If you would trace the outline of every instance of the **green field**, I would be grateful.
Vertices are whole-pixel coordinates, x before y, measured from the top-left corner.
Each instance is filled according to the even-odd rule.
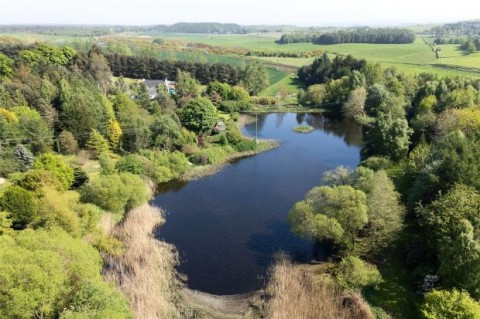
[[[439,60],[434,53],[420,37],[412,44],[354,44],[316,45],[307,43],[279,45],[274,42],[281,35],[272,33],[263,35],[252,34],[242,35],[214,35],[170,34],[156,35],[165,39],[177,40],[202,43],[221,47],[277,51],[308,51],[318,49],[322,49],[332,54],[346,55],[350,54],[358,58],[364,58],[372,62],[377,62],[386,67],[394,67],[401,71],[411,74],[415,73],[428,72],[444,76],[452,75],[480,77],[480,53],[466,55],[455,45],[442,45]],[[262,60],[298,67],[311,63],[314,58],[293,58],[261,57]],[[427,38],[427,42],[432,42],[432,38]]]
[[[424,39],[429,43],[433,43],[433,38],[427,36],[423,38],[419,37],[413,44],[354,44],[316,45],[309,43],[304,43],[281,45],[274,43],[282,34],[276,33],[265,33],[238,35],[204,34],[159,34],[151,33],[141,34],[127,33],[120,36],[124,39],[145,39],[145,35],[155,38],[180,41],[185,43],[192,42],[202,43],[223,48],[238,48],[250,50],[275,51],[287,51],[296,52],[322,49],[331,54],[346,55],[350,54],[357,58],[364,58],[371,62],[379,63],[384,67],[393,67],[403,72],[410,74],[425,72],[433,73],[442,76],[457,76],[480,77],[480,52],[468,55],[459,49],[459,45],[442,45],[438,58],[428,45],[424,44]],[[188,50],[162,49],[156,51],[154,55],[158,58],[183,60],[197,62],[214,63],[218,62],[225,63],[235,66],[243,66],[247,60],[254,58],[235,55],[227,55],[211,54],[198,50]],[[294,92],[294,86],[287,72],[276,70],[274,65],[269,68],[271,87],[262,93],[269,95],[276,95],[282,87],[290,93]],[[9,34],[26,42],[45,41],[59,45],[92,41],[93,38],[59,37],[24,33],[26,34]],[[264,61],[297,68],[311,63],[314,58],[298,58],[258,57]],[[418,32],[425,30],[425,26],[411,26]],[[103,39],[96,39],[101,43]]]

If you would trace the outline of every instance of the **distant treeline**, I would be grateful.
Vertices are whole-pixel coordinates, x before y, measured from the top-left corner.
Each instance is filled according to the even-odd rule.
[[[326,33],[321,35],[313,40],[313,43],[318,44],[328,44],[351,43],[365,43],[388,44],[396,44],[413,43],[415,40],[415,34],[413,31],[406,29],[395,29],[383,28],[381,29],[361,29],[354,31],[340,31],[333,33]]]
[[[105,55],[112,71],[113,75],[141,79],[163,79],[176,80],[178,70],[189,72],[195,78],[203,84],[207,84],[213,81],[217,81],[234,85],[240,81],[241,73],[240,69],[226,64],[220,63],[211,64],[203,63],[195,63],[184,61],[161,60],[153,58],[136,56],[129,56],[117,54]]]
[[[142,30],[147,31],[154,26],[146,27],[124,26],[118,26],[114,25],[110,26],[100,26],[90,25],[88,26],[72,25],[3,25],[0,28],[0,33],[29,33],[49,35],[60,36],[86,37],[93,36],[100,36],[131,31],[138,31]]]
[[[149,32],[172,33],[196,33],[219,34],[244,34],[249,31],[247,27],[231,23],[177,23],[172,25],[131,26],[111,25],[113,26],[83,26],[71,25],[57,26],[35,25],[6,25],[0,26],[0,33],[30,33],[50,35],[61,36],[78,36],[78,37],[111,35],[111,34],[127,32]],[[260,32],[254,28],[251,29]]]
[[[175,33],[198,33],[229,34],[227,33],[236,34],[243,34],[247,33],[247,28],[238,24],[230,23],[177,23],[166,27],[161,31]]]
[[[320,34],[314,33],[305,33],[295,32],[297,33],[283,34],[280,39],[276,41],[279,44],[302,43],[310,43],[314,41],[319,35]]]
[[[476,20],[472,21],[466,21],[455,23],[445,24],[445,25],[432,28],[431,31],[436,37],[455,36],[475,36],[480,35],[480,20]]]
[[[344,31],[330,32],[322,34],[306,33],[301,33],[285,34],[276,42],[280,44],[297,43],[306,43],[311,42],[315,44],[329,44],[352,43],[365,43],[388,44],[394,44],[413,43],[415,40],[415,34],[412,30],[404,29],[381,28],[375,29],[366,28],[350,31]]]

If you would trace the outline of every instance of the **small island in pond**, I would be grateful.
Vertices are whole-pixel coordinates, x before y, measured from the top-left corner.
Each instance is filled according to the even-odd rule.
[[[293,131],[299,133],[309,133],[313,131],[315,129],[312,126],[308,125],[301,125],[293,128]]]

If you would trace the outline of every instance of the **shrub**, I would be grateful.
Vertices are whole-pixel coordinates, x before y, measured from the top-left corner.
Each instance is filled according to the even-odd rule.
[[[244,138],[241,132],[235,124],[231,123],[227,123],[227,127],[226,134],[229,144],[234,145],[235,145],[243,141],[245,139]]]
[[[183,153],[187,156],[191,156],[198,152],[200,149],[197,144],[191,143],[187,144],[182,147],[182,153]]]
[[[104,282],[100,281],[83,281],[77,291],[75,291],[69,303],[69,308],[62,313],[60,318],[63,319],[112,318],[125,319],[129,319],[133,318],[130,312],[128,304],[124,297],[113,288]]]
[[[145,172],[145,167],[146,161],[150,161],[148,159],[142,156],[135,154],[130,154],[126,156],[125,156],[118,161],[115,165],[115,168],[120,172],[128,172],[139,175],[143,175]]]
[[[421,309],[421,313],[425,319],[442,319],[446,318],[467,319],[473,319],[480,318],[480,304],[473,299],[465,292],[461,292],[457,290],[448,291],[434,290],[426,294],[424,303]]]
[[[366,167],[375,171],[385,169],[387,169],[393,165],[392,161],[389,158],[377,156],[372,156],[361,162],[361,166],[362,166]]]
[[[211,146],[213,147],[209,147],[202,150],[199,155],[202,155],[207,157],[208,159],[208,163],[211,164],[217,164],[225,160],[229,153],[228,150],[230,149],[231,151],[231,147],[223,147]]]
[[[382,278],[380,273],[377,268],[373,265],[365,262],[359,258],[354,256],[350,256],[345,258],[340,262],[336,271],[336,277],[339,284],[346,288],[355,289],[359,289],[371,286],[375,286],[382,282]]]
[[[76,154],[78,150],[78,143],[72,133],[68,131],[63,131],[59,134],[58,139],[60,147],[60,152],[63,154]]]
[[[275,98],[273,97],[260,96],[256,96],[251,98],[251,103],[264,106],[271,106],[276,105],[277,102]]]
[[[243,152],[252,151],[256,149],[257,147],[257,145],[255,141],[251,140],[244,140],[239,143],[238,143],[233,147],[239,152]]]
[[[242,101],[247,102],[250,100],[250,96],[246,90],[241,87],[237,86],[233,86],[228,93],[228,98],[229,100],[238,101]]]
[[[232,113],[241,111],[245,111],[251,109],[252,105],[247,101],[224,101],[220,103],[219,109],[224,112],[228,113]]]
[[[25,189],[34,192],[39,190],[45,187],[49,187],[54,189],[61,190],[64,188],[63,184],[59,181],[57,177],[53,172],[42,169],[34,169],[24,173],[15,174],[10,177],[12,183]]]
[[[26,171],[30,169],[32,166],[35,160],[35,158],[31,152],[24,146],[20,144],[16,146],[14,150],[14,154],[19,164],[22,169],[22,171]]]
[[[130,173],[121,173],[123,174],[101,175],[94,179],[90,180],[88,184],[84,185],[80,190],[81,197],[80,198],[82,202],[95,204],[99,207],[117,214],[122,215],[128,209],[130,209],[148,200],[149,196],[148,191],[145,184],[140,177],[137,176]]]
[[[35,201],[34,195],[30,192],[23,188],[18,186],[10,186],[5,190],[0,198],[0,205],[1,211],[7,211],[9,214],[8,218],[12,219],[12,225],[14,229],[23,229],[29,225],[36,218],[37,212],[37,205]]]
[[[84,170],[80,167],[74,167],[74,180],[71,187],[73,189],[77,189],[83,185],[88,182],[89,178],[85,170]]]
[[[86,144],[86,148],[91,151],[94,158],[98,158],[99,154],[110,151],[109,150],[109,144],[107,140],[95,129],[92,129],[90,136]]]
[[[108,153],[103,153],[99,155],[99,161],[101,169],[100,172],[103,175],[110,175],[116,173],[115,164]]]
[[[65,189],[69,189],[74,181],[74,170],[72,166],[66,163],[61,156],[51,153],[47,153],[38,157],[35,161],[33,168],[38,169],[43,169],[52,172],[58,179],[63,185]]]
[[[17,159],[14,155],[12,150],[11,149],[4,152],[0,153],[0,176],[6,177],[10,174],[21,170],[21,166]]]

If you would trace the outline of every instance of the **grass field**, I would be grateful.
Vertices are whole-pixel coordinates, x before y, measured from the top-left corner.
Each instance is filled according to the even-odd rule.
[[[279,38],[280,34],[270,33],[265,35],[249,34],[243,35],[164,34],[159,36],[165,39],[179,40],[187,42],[197,42],[221,47],[249,49],[254,50],[289,51],[295,52],[322,49],[332,54],[346,55],[350,54],[358,58],[364,58],[372,62],[377,62],[386,67],[394,67],[401,71],[411,74],[425,72],[435,73],[441,76],[455,75],[459,76],[480,77],[480,53],[466,55],[458,49],[458,45],[442,45],[439,60],[435,54],[425,42],[419,37],[413,44],[348,44],[326,45],[315,45],[308,43],[277,45],[274,41]],[[314,58],[292,58],[262,57],[261,60],[299,67],[311,63]],[[427,42],[432,42],[432,38],[427,38]]]
[[[433,43],[433,38],[426,36],[419,36],[413,44],[354,44],[316,45],[309,43],[304,43],[281,45],[274,43],[282,34],[276,33],[264,33],[240,35],[200,34],[163,34],[145,33],[153,38],[161,38],[165,40],[173,40],[187,42],[196,42],[226,48],[239,48],[251,50],[286,51],[296,52],[322,49],[330,54],[346,55],[350,54],[357,58],[364,58],[371,62],[379,63],[384,67],[393,67],[403,72],[410,74],[425,72],[433,73],[442,76],[452,76],[480,77],[480,52],[466,55],[457,45],[442,45],[438,60],[429,46],[424,43],[424,39],[429,43]],[[274,65],[268,69],[271,87],[264,91],[263,94],[274,95],[278,93],[281,88],[293,94],[295,84],[290,78],[287,71],[294,72],[291,67],[297,68],[311,63],[315,58],[294,58],[260,57],[261,60],[290,67],[291,68],[284,71],[276,70]],[[154,54],[159,58],[183,60],[197,62],[214,63],[218,62],[225,63],[235,66],[243,66],[251,57],[211,54],[197,50],[187,51],[176,51],[168,49],[161,49]],[[59,45],[89,40],[89,38],[57,37],[53,36],[30,34],[9,34],[26,42],[45,41]],[[126,39],[137,38],[140,34],[127,33],[120,36]],[[418,32],[426,30],[424,25],[410,27]]]

